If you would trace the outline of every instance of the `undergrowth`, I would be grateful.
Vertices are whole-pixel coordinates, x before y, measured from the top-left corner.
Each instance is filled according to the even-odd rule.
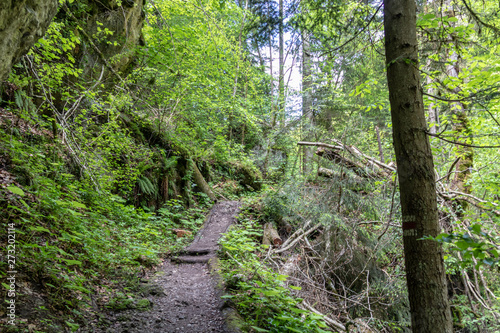
[[[326,325],[321,316],[300,308],[301,299],[294,296],[291,291],[301,289],[291,285],[287,287],[285,283],[287,276],[274,272],[265,262],[266,248],[258,243],[262,235],[262,228],[252,217],[249,211],[244,210],[240,217],[239,224],[232,226],[230,230],[221,241],[221,256],[223,277],[230,292],[225,298],[229,298],[236,305],[238,312],[244,319],[250,331],[257,332],[273,332],[277,333],[296,332],[325,332]]]
[[[67,329],[76,330],[85,318],[95,311],[91,304],[105,307],[110,295],[135,288],[144,273],[144,267],[151,268],[160,263],[163,256],[179,249],[193,237],[178,238],[172,229],[181,228],[195,233],[202,224],[209,203],[200,195],[196,204],[187,210],[180,199],[171,199],[155,211],[136,207],[129,204],[121,197],[104,190],[99,191],[85,178],[70,172],[64,153],[46,136],[26,135],[19,132],[9,134],[2,131],[0,144],[2,153],[1,159],[7,167],[2,172],[2,187],[0,191],[0,219],[4,222],[0,234],[0,247],[7,249],[9,228],[15,232],[15,261],[1,260],[0,265],[0,278],[3,282],[2,299],[7,299],[7,291],[13,290],[5,283],[8,271],[16,271],[16,298],[18,306],[15,326],[9,325],[15,331],[28,331],[28,319],[30,326],[29,331],[58,332]]]

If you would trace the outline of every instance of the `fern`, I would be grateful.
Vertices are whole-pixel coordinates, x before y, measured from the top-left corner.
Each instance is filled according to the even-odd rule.
[[[156,195],[158,191],[158,190],[154,184],[146,177],[142,176],[137,179],[137,183],[141,192],[144,194],[149,195]]]
[[[165,170],[171,169],[176,167],[177,163],[178,156],[171,156],[173,157],[165,158],[164,161],[164,166]]]

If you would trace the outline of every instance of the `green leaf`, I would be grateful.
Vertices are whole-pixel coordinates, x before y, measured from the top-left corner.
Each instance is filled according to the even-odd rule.
[[[468,249],[469,247],[469,243],[465,241],[461,240],[460,240],[455,243],[455,244],[459,249],[463,251]]]
[[[7,189],[13,193],[18,195],[23,196],[25,195],[24,191],[18,187],[17,186],[11,185],[12,186],[8,186]]]
[[[298,314],[307,313],[308,313],[308,311],[301,309],[293,307],[289,309],[291,310],[291,311]]]
[[[286,281],[286,280],[288,276],[286,275],[279,275],[275,278],[279,281]]]
[[[69,322],[69,321],[64,322],[66,323],[71,330],[73,332],[77,331],[80,327],[79,324]]]
[[[251,328],[252,328],[258,332],[269,332],[269,330],[263,329],[255,326],[251,326]]]
[[[46,232],[51,233],[50,230],[40,226],[35,226],[37,227],[29,227],[30,230],[33,231]]]
[[[29,210],[30,207],[29,206],[24,200],[20,199],[19,200],[26,208],[27,209]]]
[[[71,266],[72,265],[77,265],[81,266],[82,262],[81,261],[69,259],[61,258],[61,259],[65,261],[67,265]]]
[[[82,208],[85,209],[86,207],[86,205],[79,202],[73,201],[71,201],[71,205],[74,207],[78,208]]]
[[[483,263],[487,265],[491,266],[495,263],[494,262],[493,260],[489,258],[486,258],[482,260]]]
[[[474,224],[471,228],[470,226],[471,231],[476,232],[474,233],[479,234],[481,231],[481,225],[479,224]]]
[[[280,292],[275,290],[265,291],[266,290],[262,291],[263,294],[267,296],[274,296],[280,293]]]

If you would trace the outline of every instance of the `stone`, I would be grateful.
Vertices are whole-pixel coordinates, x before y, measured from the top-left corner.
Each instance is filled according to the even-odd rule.
[[[57,12],[58,0],[2,0],[0,3],[0,51],[0,82],[7,79],[13,65],[17,63],[29,50],[45,33],[53,18]]]

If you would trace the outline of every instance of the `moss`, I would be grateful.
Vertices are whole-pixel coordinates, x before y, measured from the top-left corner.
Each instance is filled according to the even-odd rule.
[[[134,308],[133,304],[134,300],[130,298],[128,298],[123,294],[118,292],[116,297],[111,299],[109,303],[107,305],[108,308],[115,310],[125,310],[130,308]]]
[[[247,163],[236,162],[232,161],[234,162],[229,162],[229,166],[232,170],[233,175],[235,175],[240,184],[246,187],[249,187],[255,191],[259,191],[261,189],[262,185],[263,178],[261,172],[253,164]]]
[[[150,309],[152,306],[152,304],[148,299],[144,298],[139,300],[135,303],[135,308],[139,309],[144,311]]]
[[[154,284],[145,284],[140,286],[139,291],[142,295],[147,296],[151,295],[156,296],[164,296],[165,294],[163,290],[160,285]]]

